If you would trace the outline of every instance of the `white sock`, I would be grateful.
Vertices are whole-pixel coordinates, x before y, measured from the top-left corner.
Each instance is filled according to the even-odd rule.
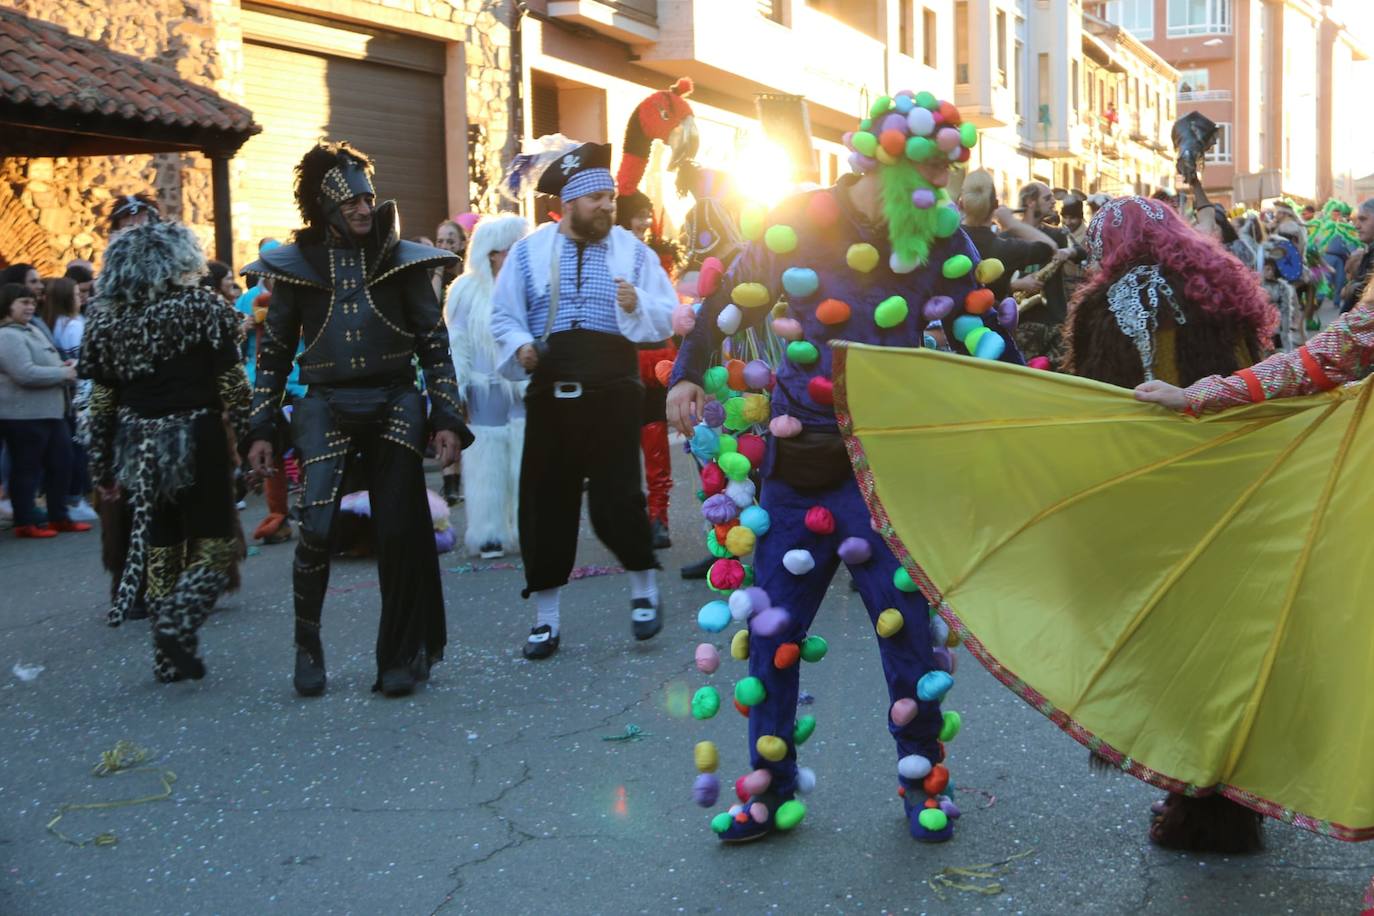
[[[638,571],[629,571],[631,586],[631,599],[646,598],[657,608],[659,601],[659,592],[656,580],[656,571],[652,569]]]
[[[537,610],[536,627],[546,625],[550,627],[552,636],[558,635],[560,614],[560,597],[561,587],[533,592]]]

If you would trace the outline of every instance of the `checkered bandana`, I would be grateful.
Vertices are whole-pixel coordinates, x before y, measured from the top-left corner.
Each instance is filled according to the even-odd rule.
[[[615,182],[609,170],[600,168],[590,168],[573,175],[564,185],[560,193],[561,200],[566,203],[578,198],[602,191],[615,191]]]

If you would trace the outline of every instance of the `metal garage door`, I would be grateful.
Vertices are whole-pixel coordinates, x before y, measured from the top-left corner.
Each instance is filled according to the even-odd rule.
[[[257,239],[268,236],[285,239],[300,223],[293,197],[294,167],[306,150],[321,137],[349,141],[374,158],[379,199],[396,199],[401,212],[403,236],[432,235],[436,224],[447,216],[443,105],[444,45],[434,42],[244,6],[243,15],[246,102],[264,131],[249,141],[238,156],[244,181],[241,199],[249,211],[241,216],[250,248],[238,256],[250,255]]]

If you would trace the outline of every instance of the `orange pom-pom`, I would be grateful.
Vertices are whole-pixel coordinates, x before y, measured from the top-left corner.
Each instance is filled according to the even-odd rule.
[[[945,125],[957,127],[962,123],[962,117],[957,107],[952,102],[944,101],[940,103],[938,110]]]
[[[840,208],[833,194],[829,191],[817,191],[808,198],[805,208],[806,217],[815,228],[828,228],[836,222],[840,215]]]
[[[836,325],[846,322],[851,316],[851,308],[847,303],[836,299],[826,299],[817,306],[815,314],[818,320],[827,325]]]
[[[940,764],[935,764],[922,783],[922,788],[927,794],[932,796],[939,795],[947,788],[950,777],[948,769]]]
[[[779,669],[785,669],[797,664],[800,658],[800,649],[797,643],[790,642],[779,645],[774,654],[774,666]]]
[[[995,296],[991,289],[984,288],[972,290],[966,297],[964,305],[966,313],[974,315],[982,315],[995,305]]]
[[[897,788],[897,795],[904,798],[906,795],[906,789],[904,785],[899,784]]]
[[[888,154],[894,157],[898,157],[904,154],[908,137],[902,130],[885,130],[878,136],[879,144]]]
[[[733,701],[735,707],[740,714],[746,718],[749,718],[749,707],[745,706],[737,699]]]
[[[927,798],[924,802],[923,807],[928,808],[937,808],[939,804],[938,800],[934,798]]]
[[[270,292],[263,291],[254,298],[254,306],[258,308],[266,308],[270,305],[271,296]]]
[[[729,531],[739,524],[738,519],[734,519],[727,523],[719,524],[715,526],[715,531],[718,543],[723,545],[728,535]]]
[[[654,374],[660,385],[667,387],[674,365],[673,361],[669,360],[661,360],[654,366]]]
[[[727,385],[731,390],[740,391],[748,390],[744,378],[744,371],[746,364],[743,360],[731,359],[726,363],[727,373]]]

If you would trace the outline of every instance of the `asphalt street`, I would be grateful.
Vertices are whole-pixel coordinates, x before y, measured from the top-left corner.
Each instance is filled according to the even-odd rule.
[[[717,741],[728,782],[747,766],[744,722],[729,708],[704,724],[690,718],[686,699],[707,679],[693,667],[696,608],[710,596],[702,584],[680,581],[676,569],[701,555],[689,464],[678,454],[673,549],[662,554],[667,626],[656,640],[631,640],[627,581],[584,523],[578,563],[592,573],[565,592],[561,652],[549,662],[528,663],[519,651],[534,612],[521,598],[518,563],[441,556],[450,640],[447,659],[414,697],[389,701],[369,692],[379,595],[371,561],[337,560],[323,622],[331,685],[324,697],[302,701],[291,692],[291,545],[260,548],[245,562],[243,590],[225,598],[201,634],[209,676],[196,684],[154,683],[147,625],[104,626],[106,589],[95,532],[35,543],[0,532],[0,634],[4,634],[0,692],[0,914],[203,914],[964,913],[1354,913],[1374,872],[1374,847],[1346,844],[1268,822],[1266,852],[1248,857],[1200,857],[1156,850],[1145,840],[1153,789],[1128,777],[1090,775],[1085,750],[989,677],[964,650],[948,705],[965,718],[949,762],[964,815],[948,845],[922,846],[909,839],[895,790],[895,753],[885,728],[886,703],[874,633],[842,573],[815,624],[832,651],[802,674],[819,727],[801,757],[819,776],[801,827],[747,847],[722,848],[691,798],[694,742]],[[92,769],[122,740],[151,751],[149,768],[98,778]],[[121,807],[69,810],[54,829],[84,846],[65,842],[47,828],[63,806],[164,795],[169,797]],[[710,681],[728,689],[743,667],[727,659]],[[250,531],[264,510],[252,500],[243,520]]]

